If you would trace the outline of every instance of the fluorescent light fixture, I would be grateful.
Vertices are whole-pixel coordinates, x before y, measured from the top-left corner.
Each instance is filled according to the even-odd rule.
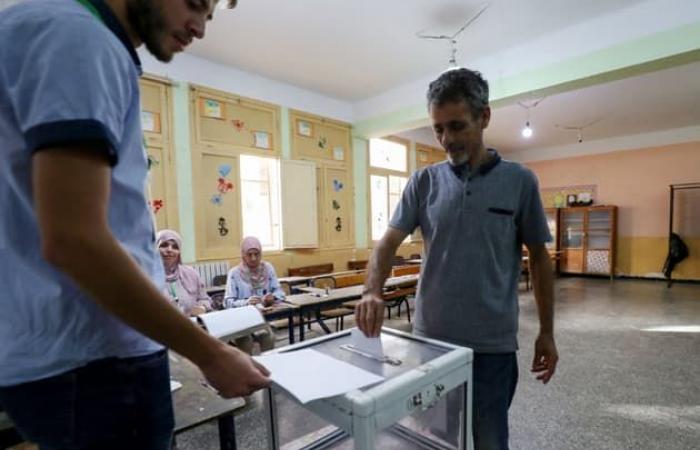
[[[642,331],[655,332],[680,333],[700,333],[700,325],[680,325],[676,326],[663,326],[643,328]]]

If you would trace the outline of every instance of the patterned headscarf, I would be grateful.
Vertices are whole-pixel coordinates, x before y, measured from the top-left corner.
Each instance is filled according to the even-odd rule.
[[[242,259],[239,268],[242,280],[247,283],[250,284],[253,290],[262,289],[268,289],[270,286],[267,286],[269,279],[267,271],[266,264],[261,260],[257,268],[252,269],[246,265],[244,258],[249,250],[256,249],[262,254],[262,246],[260,242],[256,237],[248,236],[241,243],[241,255]]]
[[[182,270],[181,253],[174,269],[170,272],[166,266],[166,282],[174,282],[179,280],[186,291],[193,295],[197,293],[199,288],[199,279],[195,270]],[[174,241],[182,252],[182,239],[178,233],[172,230],[165,229],[158,232],[156,238],[156,247],[159,248],[161,243],[165,241]]]

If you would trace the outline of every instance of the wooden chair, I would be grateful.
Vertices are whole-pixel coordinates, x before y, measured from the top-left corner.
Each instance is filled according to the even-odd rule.
[[[399,255],[395,255],[392,259],[392,266],[401,266],[406,265],[406,261],[404,257]]]
[[[348,261],[347,266],[349,271],[350,270],[366,270],[369,261],[367,260],[358,260],[354,261]]]
[[[335,325],[336,331],[342,330],[344,326],[344,317],[350,315],[354,315],[354,310],[343,307],[338,308],[322,309],[321,313],[321,317],[325,319],[335,319]],[[321,289],[336,289],[336,281],[334,276],[327,276],[325,277],[319,277],[312,280],[312,286]]]
[[[410,308],[408,300],[408,296],[416,294],[416,287],[409,287],[407,288],[401,288],[385,292],[382,297],[386,303],[387,313],[387,318],[391,319],[391,309],[395,307],[397,308],[397,314],[399,318],[401,314],[401,305],[405,303],[408,322],[411,323]]]
[[[397,277],[407,275],[419,274],[421,267],[418,265],[405,265],[403,266],[397,266],[392,269],[392,277]]]

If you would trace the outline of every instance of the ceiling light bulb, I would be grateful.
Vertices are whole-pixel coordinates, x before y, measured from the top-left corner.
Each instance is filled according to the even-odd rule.
[[[529,138],[532,136],[533,132],[532,128],[530,126],[529,121],[527,121],[525,126],[522,130],[522,136],[525,138]]]

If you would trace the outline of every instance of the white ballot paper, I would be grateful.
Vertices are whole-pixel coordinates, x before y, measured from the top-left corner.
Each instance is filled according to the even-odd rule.
[[[197,316],[201,319],[209,333],[214,337],[219,338],[243,334],[247,331],[251,331],[264,325],[266,321],[259,310],[253,306],[246,306],[244,307],[227,309],[208,313]]]
[[[351,329],[351,346],[359,351],[367,353],[379,358],[384,358],[384,352],[381,340],[381,337],[370,338],[364,335],[364,333],[358,328],[356,327]]]
[[[303,349],[297,351],[257,356],[253,357],[271,371],[271,380],[304,404],[314,400],[336,396],[383,381],[384,378],[345,362],[336,359],[311,349]]]

